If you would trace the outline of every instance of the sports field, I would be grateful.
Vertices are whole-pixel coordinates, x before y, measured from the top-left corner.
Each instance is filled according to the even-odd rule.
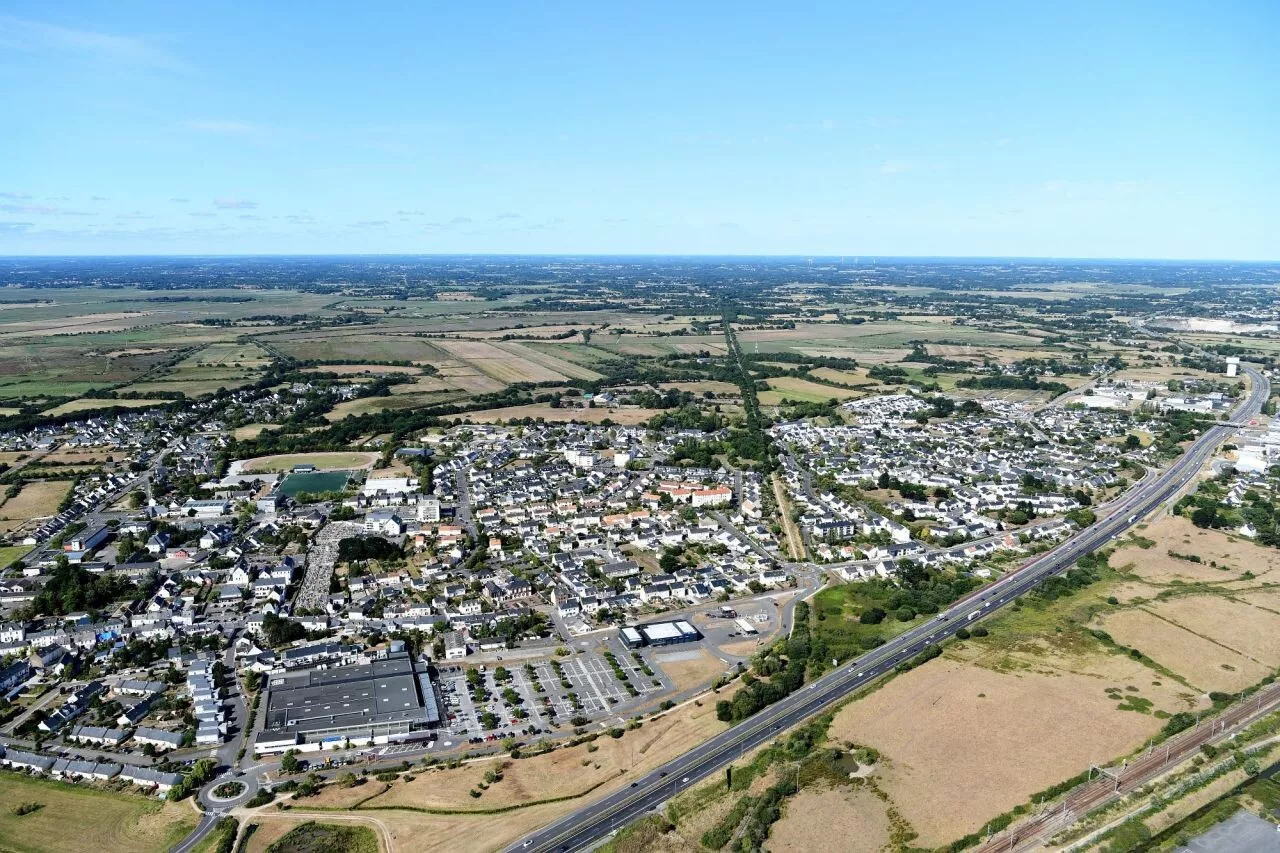
[[[267,456],[244,460],[236,464],[240,470],[249,473],[264,473],[287,472],[300,465],[312,465],[320,471],[331,470],[344,470],[362,468],[371,468],[378,458],[379,454],[364,452],[316,452]]]
[[[309,473],[292,473],[285,477],[279,487],[280,492],[289,497],[305,492],[314,494],[340,491],[345,488],[350,478],[349,472],[343,471],[326,471]]]

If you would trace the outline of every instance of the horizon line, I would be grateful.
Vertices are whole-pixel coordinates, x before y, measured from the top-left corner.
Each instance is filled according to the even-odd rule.
[[[860,267],[880,261],[1014,261],[1128,263],[1164,263],[1280,265],[1280,259],[1159,257],[1016,255],[912,255],[857,253],[833,254],[828,253],[744,254],[723,253],[571,252],[282,252],[278,253],[109,253],[79,254],[0,254],[0,260],[83,260],[106,259],[249,259],[326,258],[600,258],[627,259],[716,259],[830,261],[848,264],[851,257]]]

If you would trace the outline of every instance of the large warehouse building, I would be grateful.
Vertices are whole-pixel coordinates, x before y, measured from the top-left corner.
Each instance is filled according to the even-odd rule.
[[[702,634],[689,622],[685,620],[654,623],[621,629],[620,638],[627,648],[634,649],[646,646],[663,646],[696,641],[702,639]]]
[[[411,656],[399,646],[384,656],[367,663],[286,673],[270,679],[266,724],[255,744],[255,754],[282,752],[291,748],[307,751],[344,746],[347,742],[360,745],[421,739],[442,720],[434,689],[427,672],[416,672]]]

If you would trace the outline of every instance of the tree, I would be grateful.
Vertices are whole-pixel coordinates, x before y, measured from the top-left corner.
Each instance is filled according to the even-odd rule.
[[[880,624],[886,616],[885,610],[878,607],[872,607],[861,614],[859,618],[860,623],[869,625]]]
[[[287,750],[282,757],[280,763],[280,768],[283,773],[294,774],[300,772],[301,768],[301,763],[297,757],[296,750]]]
[[[1191,519],[1194,525],[1201,528],[1207,528],[1216,527],[1218,520],[1218,515],[1217,508],[1211,505],[1198,507],[1192,514]]]

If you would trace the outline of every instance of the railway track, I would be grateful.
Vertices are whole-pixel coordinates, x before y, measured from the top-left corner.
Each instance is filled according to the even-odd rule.
[[[1062,798],[1057,805],[995,835],[977,849],[979,853],[1020,853],[1041,847],[1046,839],[1075,823],[1077,819],[1136,790],[1197,753],[1203,745],[1227,739],[1258,719],[1280,708],[1280,684],[1273,684],[1216,715],[1152,748],[1142,755],[1083,784]]]

